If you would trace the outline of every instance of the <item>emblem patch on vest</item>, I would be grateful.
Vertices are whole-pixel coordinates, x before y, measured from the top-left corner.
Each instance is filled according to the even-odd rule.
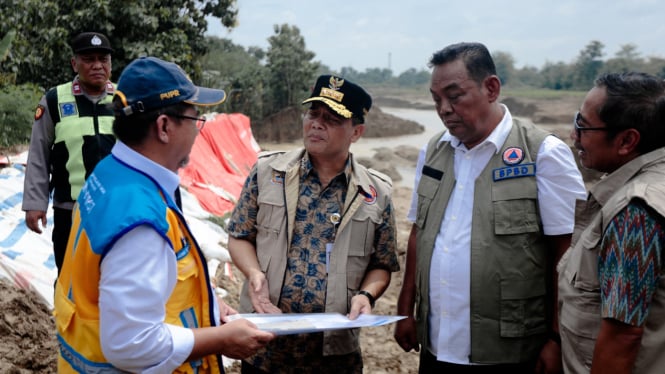
[[[74,102],[69,102],[67,103],[63,103],[59,104],[61,117],[65,117],[70,116],[77,115],[77,108]]]
[[[530,176],[535,176],[536,170],[536,163],[526,163],[524,164],[493,169],[493,180],[498,181],[508,179],[525,177]]]
[[[370,191],[368,192],[363,191],[364,199],[364,203],[368,205],[371,205],[375,203],[377,199],[377,192],[374,186],[369,186]]]
[[[521,162],[524,158],[524,152],[521,148],[517,147],[511,147],[506,149],[503,153],[502,157],[503,161],[506,165],[515,165]]]
[[[272,178],[271,179],[271,183],[276,184],[283,185],[284,181],[284,179],[282,173],[278,172],[273,172]]]
[[[45,109],[42,105],[38,105],[35,112],[34,119],[35,120],[39,120],[43,115],[45,111]]]

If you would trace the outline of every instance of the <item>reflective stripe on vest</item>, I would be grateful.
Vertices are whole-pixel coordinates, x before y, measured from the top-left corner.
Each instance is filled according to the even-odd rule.
[[[71,187],[71,199],[75,200],[80,192],[86,177],[86,168],[84,162],[84,157],[90,157],[83,154],[84,142],[84,136],[92,137],[102,134],[112,134],[113,115],[86,115],[82,116],[76,102],[76,98],[72,93],[72,82],[57,87],[57,107],[60,120],[55,125],[55,135],[54,144],[64,143],[68,154],[66,162],[64,166],[68,173],[68,183]],[[112,96],[108,95],[95,105],[102,106],[112,103]],[[100,159],[109,152],[105,151],[96,157]],[[63,155],[55,155],[54,158],[65,156]]]

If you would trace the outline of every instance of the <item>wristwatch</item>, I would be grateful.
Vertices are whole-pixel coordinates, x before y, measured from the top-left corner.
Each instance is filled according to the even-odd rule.
[[[370,303],[370,305],[373,309],[375,305],[375,297],[369,292],[364,290],[360,290],[357,294],[359,295],[363,295],[367,297]]]

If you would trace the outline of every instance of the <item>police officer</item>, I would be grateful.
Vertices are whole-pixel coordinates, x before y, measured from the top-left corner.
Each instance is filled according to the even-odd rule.
[[[30,142],[25,179],[22,209],[26,212],[26,224],[30,230],[40,234],[46,225],[46,212],[49,202],[49,194],[53,192],[54,225],[52,235],[56,265],[59,273],[61,268],[71,225],[71,214],[73,205],[86,178],[98,162],[109,153],[115,141],[112,131],[113,113],[106,105],[111,102],[115,86],[110,80],[112,66],[111,55],[113,51],[107,36],[96,32],[84,32],[73,38],[70,44],[73,54],[71,65],[76,75],[73,80],[51,89],[42,97],[36,109]]]

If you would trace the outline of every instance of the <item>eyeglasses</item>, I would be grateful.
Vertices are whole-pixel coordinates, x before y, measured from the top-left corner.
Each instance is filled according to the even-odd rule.
[[[181,119],[188,119],[196,121],[196,127],[198,131],[201,131],[203,128],[207,119],[205,116],[200,116],[196,117],[192,116],[182,115],[169,114],[169,116]]]
[[[582,120],[584,120],[579,111],[575,114],[574,122],[574,126],[578,140],[581,136],[582,131],[609,131],[612,130],[606,127],[590,127],[580,126],[579,123]]]

